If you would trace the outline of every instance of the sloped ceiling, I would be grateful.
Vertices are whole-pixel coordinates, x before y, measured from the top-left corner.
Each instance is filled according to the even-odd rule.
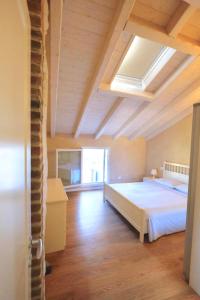
[[[128,0],[123,1],[115,0],[68,0],[63,2],[61,36],[57,93],[56,99],[50,93],[50,101],[55,118],[53,122],[49,113],[49,122],[55,130],[54,134],[61,133],[78,136],[84,134],[90,134],[97,138],[103,135],[109,135],[116,138],[122,135],[132,138],[139,136],[152,137],[166,128],[168,124],[172,124],[191,113],[192,105],[200,99],[200,61],[199,57],[200,51],[200,10],[181,0],[138,0],[134,1]],[[176,52],[159,73],[151,82],[144,93],[113,91],[111,87],[112,81],[120,66],[135,35],[158,41],[166,46],[177,48]],[[122,23],[121,18],[127,17]],[[50,126],[48,133],[52,134]]]

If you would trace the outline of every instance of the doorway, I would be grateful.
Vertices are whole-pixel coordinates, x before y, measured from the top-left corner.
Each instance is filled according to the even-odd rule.
[[[108,150],[106,149],[86,148],[82,150],[82,182],[83,184],[102,183],[107,181],[107,166]]]
[[[63,184],[66,189],[79,188],[83,186],[101,185],[108,180],[108,149],[104,148],[84,148],[80,149],[56,149],[56,177],[61,178]]]

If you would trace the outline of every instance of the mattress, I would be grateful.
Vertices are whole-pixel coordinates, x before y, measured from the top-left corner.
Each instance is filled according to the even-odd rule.
[[[187,195],[152,181],[153,182],[138,182],[132,183],[114,184],[110,184],[109,186],[124,197],[130,202],[134,204],[145,211],[146,218],[148,225],[149,240],[152,241],[158,238],[163,235],[169,234],[185,230],[186,224]]]

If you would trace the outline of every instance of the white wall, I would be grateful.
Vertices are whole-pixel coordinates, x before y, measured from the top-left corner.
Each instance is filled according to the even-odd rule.
[[[147,142],[147,152],[146,163],[147,175],[153,167],[159,170],[165,160],[172,162],[183,164],[189,164],[190,160],[191,137],[192,127],[192,114],[179,122],[158,135]]]
[[[29,118],[30,112],[30,78],[29,67],[30,63],[29,56],[30,52],[29,48],[30,40],[28,32],[29,26],[29,19],[26,0],[22,0],[18,1],[14,0],[0,1],[0,37],[1,41],[0,50],[0,118],[1,122],[0,131],[0,300],[27,300],[31,298],[28,296],[29,290],[28,254],[29,222],[30,196],[29,192],[30,184],[30,165],[26,163],[28,155],[30,160],[30,122]]]
[[[90,136],[81,136],[78,140],[68,136],[62,135],[56,135],[56,138],[48,138],[47,142],[48,144],[48,159],[49,177],[56,177],[56,149],[73,148],[75,149],[83,147],[104,147],[109,148],[109,162],[108,171],[110,182],[129,182],[139,180],[141,180],[145,173],[146,144],[145,139],[138,139],[133,141],[129,141],[128,138],[122,137],[116,140],[109,137],[101,137],[100,139],[96,140]]]

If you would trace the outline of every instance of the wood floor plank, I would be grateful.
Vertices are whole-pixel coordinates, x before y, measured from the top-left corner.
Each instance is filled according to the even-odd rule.
[[[69,193],[67,225],[67,245],[64,251],[47,255],[47,259],[53,265],[53,270],[52,274],[46,277],[46,299],[49,300],[164,300],[199,300],[200,297],[195,294],[185,281],[183,275],[183,254],[185,233],[179,233],[161,238],[155,242],[142,244],[139,241],[137,231],[128,224],[108,203],[104,203],[102,191],[89,191],[78,193]]]

